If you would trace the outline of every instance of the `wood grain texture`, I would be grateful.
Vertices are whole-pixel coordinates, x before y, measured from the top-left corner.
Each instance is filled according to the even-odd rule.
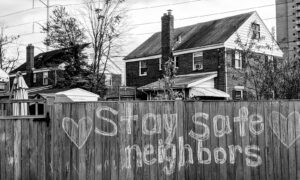
[[[70,103],[56,104],[48,108],[51,120],[49,127],[45,121],[28,119],[16,120],[0,120],[0,179],[61,179],[72,180],[82,179],[133,180],[187,180],[191,179],[208,180],[232,180],[269,180],[284,179],[291,180],[300,179],[300,129],[300,101],[233,102],[185,102],[181,101],[161,102],[108,102],[86,103]]]

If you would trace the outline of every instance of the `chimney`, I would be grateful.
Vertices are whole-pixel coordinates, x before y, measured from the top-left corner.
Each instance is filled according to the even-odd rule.
[[[34,67],[34,46],[31,44],[29,44],[26,48],[26,70],[27,72],[31,72]]]
[[[161,35],[161,44],[162,62],[163,64],[170,59],[168,58],[171,57],[172,57],[172,49],[174,42],[173,44],[174,24],[174,18],[172,14],[172,10],[168,10],[168,12],[163,15],[161,19],[162,26]]]

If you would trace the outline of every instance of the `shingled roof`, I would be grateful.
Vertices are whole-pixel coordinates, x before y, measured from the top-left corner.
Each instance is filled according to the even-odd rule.
[[[212,45],[223,43],[235,32],[236,32],[239,27],[255,12],[250,12],[242,14],[215,20],[210,21],[187,26],[174,29],[174,43],[178,36],[181,36],[181,43],[174,44],[174,51],[178,50],[182,50]],[[162,54],[161,53],[161,32],[158,32],[153,35],[124,58],[124,60],[139,58]]]
[[[64,58],[65,55],[69,55],[71,52],[71,48],[62,48],[64,49],[59,49],[42,53],[39,54],[34,57],[34,67],[35,69],[48,68],[52,68],[57,67],[57,66],[65,61]],[[19,71],[24,72],[26,71],[26,62],[25,62],[17,68],[11,71],[9,74],[14,74]],[[80,48],[84,49],[86,47],[90,44],[88,43],[80,45]]]

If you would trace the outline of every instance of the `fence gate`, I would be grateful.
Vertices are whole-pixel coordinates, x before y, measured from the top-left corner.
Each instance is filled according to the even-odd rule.
[[[234,179],[241,180],[268,180],[293,180],[300,179],[300,101],[244,102],[180,102],[117,102],[75,103],[55,104],[51,111],[52,117],[51,162],[52,166],[51,173],[53,179],[73,179],[132,180],[155,180],[159,179],[196,180],[230,180]],[[32,130],[37,128],[36,134],[42,133],[34,124],[29,122],[28,134],[25,129],[24,135],[34,136]],[[26,147],[34,143],[40,144],[39,138],[43,135],[37,135],[38,139],[25,141]],[[24,153],[34,154],[40,162],[39,154],[25,151]],[[4,128],[10,131],[10,120]],[[8,157],[13,157],[12,151],[7,150]],[[31,160],[26,162],[32,164]],[[14,148],[12,143],[10,148]]]
[[[46,106],[44,101],[38,100],[15,100],[11,101],[1,101],[0,104],[0,180],[14,179],[17,180],[25,179],[32,180],[49,179],[50,175],[50,148],[50,131],[49,123],[47,120],[44,108]],[[27,108],[27,111],[26,115],[17,115],[13,113],[14,106],[18,109]]]

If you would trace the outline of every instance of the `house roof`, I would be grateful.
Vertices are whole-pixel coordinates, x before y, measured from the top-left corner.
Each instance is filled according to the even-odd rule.
[[[191,87],[191,85],[196,84],[198,84],[205,81],[216,77],[217,75],[217,73],[213,72],[211,73],[201,73],[188,75],[178,76],[173,79],[174,83],[173,88],[178,89]],[[163,90],[165,86],[165,83],[161,80],[159,80],[154,82],[138,88],[140,90],[151,90],[149,91],[156,90]]]
[[[66,55],[70,54],[71,47],[67,48],[59,49],[42,53],[39,54],[34,57],[34,68],[37,69],[45,68],[56,67],[60,64],[64,62],[65,62],[63,56]],[[26,62],[25,62],[17,68],[11,71],[9,74],[14,74],[19,71],[23,72],[26,71]],[[81,47],[82,49],[88,46],[89,44],[87,43],[85,44],[80,45],[80,49]]]
[[[175,43],[173,50],[182,50],[218,44],[223,43],[235,32],[236,32],[239,27],[255,12],[246,13],[224,18],[210,21],[187,26],[174,29],[174,42],[176,42],[177,37],[181,35],[181,43]],[[134,59],[139,58],[157,55],[161,54],[161,32],[158,32],[153,35],[124,58],[124,60]]]

